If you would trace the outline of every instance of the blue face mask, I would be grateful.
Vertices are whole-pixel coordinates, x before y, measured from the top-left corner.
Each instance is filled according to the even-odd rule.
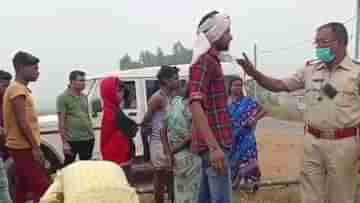
[[[329,63],[333,62],[334,58],[335,60],[335,56],[334,54],[331,50],[330,48],[316,48],[316,57],[321,60],[321,61],[325,63]]]

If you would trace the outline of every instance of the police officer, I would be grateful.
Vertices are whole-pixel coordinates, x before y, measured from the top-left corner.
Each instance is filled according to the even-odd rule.
[[[355,197],[357,166],[359,151],[358,135],[360,120],[360,66],[352,61],[347,53],[348,36],[346,28],[340,23],[333,22],[320,26],[317,30],[314,44],[316,48],[317,61],[309,62],[294,75],[286,79],[280,80],[269,77],[256,70],[244,53],[244,59],[237,60],[247,74],[253,77],[262,87],[275,92],[305,89],[305,98],[306,109],[304,113],[305,124],[304,153],[300,177],[301,185],[301,198],[303,203],[324,203],[326,199],[331,203],[354,203]]]

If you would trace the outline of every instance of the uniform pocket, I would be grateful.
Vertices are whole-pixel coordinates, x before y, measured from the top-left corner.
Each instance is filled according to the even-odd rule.
[[[312,106],[318,104],[319,100],[322,96],[320,90],[314,89],[310,89],[312,90],[307,90],[305,94],[304,100],[306,105]]]
[[[318,104],[319,100],[320,97],[321,99],[321,88],[324,80],[322,77],[318,76],[312,78],[311,81],[305,91],[305,95],[304,99],[306,104],[311,106],[314,105]]]
[[[343,90],[345,91],[339,91],[335,98],[334,99],[336,105],[340,107],[351,107],[356,101],[356,93],[353,91],[347,90]]]

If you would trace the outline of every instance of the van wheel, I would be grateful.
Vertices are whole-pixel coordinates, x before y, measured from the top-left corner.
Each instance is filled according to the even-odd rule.
[[[43,152],[45,159],[45,167],[49,175],[53,174],[54,173],[59,169],[63,166],[62,165],[58,158],[57,158],[56,154],[45,145],[41,145],[41,151]]]

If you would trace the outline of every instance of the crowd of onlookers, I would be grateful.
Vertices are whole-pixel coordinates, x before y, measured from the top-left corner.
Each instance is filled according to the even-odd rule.
[[[239,76],[230,81],[226,88],[221,62],[223,53],[228,51],[232,37],[230,27],[230,16],[214,11],[204,16],[199,24],[190,67],[188,83],[185,88],[180,88],[179,71],[175,66],[162,65],[156,76],[161,87],[151,97],[148,102],[148,109],[141,123],[137,124],[123,112],[124,102],[131,92],[120,77],[106,77],[101,81],[100,90],[103,111],[100,136],[102,161],[91,161],[95,138],[90,116],[87,97],[84,93],[86,73],[76,69],[69,74],[69,85],[57,98],[57,107],[59,131],[63,144],[63,151],[65,155],[65,167],[59,171],[51,185],[45,168],[46,161],[40,147],[40,129],[32,96],[28,84],[36,81],[39,76],[39,58],[21,50],[15,54],[12,61],[16,76],[11,83],[12,75],[4,71],[0,71],[0,101],[2,105],[0,116],[1,151],[0,168],[0,201],[7,202],[25,203],[29,192],[34,203],[77,202],[135,203],[139,202],[136,192],[130,184],[133,177],[131,168],[136,149],[133,140],[140,127],[144,150],[144,157],[152,162],[154,174],[154,198],[157,203],[163,203],[166,190],[171,200],[177,203],[232,203],[232,190],[244,185],[255,189],[260,180],[261,174],[257,159],[257,153],[255,133],[257,122],[267,114],[266,110],[257,102],[244,94],[244,82]],[[303,165],[300,177],[300,189],[302,201],[308,203],[317,203],[326,201],[350,203],[354,202],[359,153],[360,93],[360,66],[349,58],[346,51],[348,40],[346,28],[340,23],[328,23],[318,28],[314,42],[317,60],[309,62],[293,76],[282,80],[271,78],[256,70],[245,54],[243,59],[235,59],[245,72],[265,88],[275,92],[305,89],[305,129]],[[3,160],[11,156],[15,165],[15,193],[12,201],[10,197]],[[81,161],[73,163],[78,155]]]

